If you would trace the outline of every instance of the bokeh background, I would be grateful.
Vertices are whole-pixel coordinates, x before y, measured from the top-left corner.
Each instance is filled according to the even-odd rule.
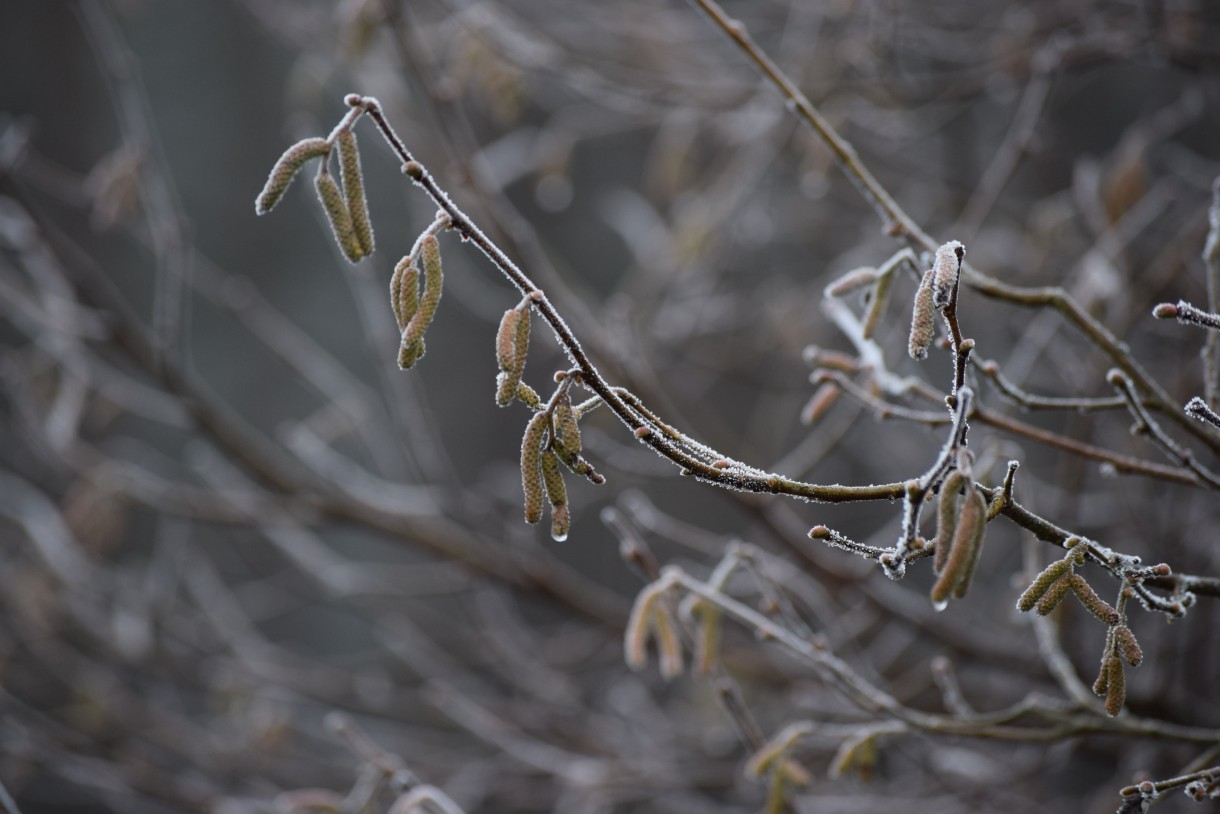
[[[1057,555],[1002,520],[992,525],[975,590],[940,615],[929,607],[927,562],[897,584],[849,553],[820,548],[804,535],[817,522],[879,546],[897,535],[898,505],[819,506],[734,494],[684,479],[602,411],[584,421],[587,454],[609,483],[570,482],[574,531],[564,544],[521,522],[518,452],[528,410],[494,406],[494,326],[519,296],[474,249],[443,235],[447,287],[423,362],[402,373],[386,287],[391,269],[435,211],[366,123],[358,126],[378,252],[354,267],[336,249],[306,180],[270,216],[256,218],[252,202],[276,157],[295,139],[330,132],[350,91],[378,96],[397,131],[460,205],[547,291],[601,370],[690,434],[743,462],[817,482],[870,483],[917,477],[937,455],[944,429],[888,418],[844,394],[810,425],[811,360],[854,350],[821,308],[825,284],[855,266],[878,266],[899,248],[819,143],[725,37],[683,2],[150,0],[52,2],[6,0],[0,8],[0,778],[22,812],[388,811],[393,756],[468,812],[750,811],[762,807],[765,785],[742,774],[747,754],[709,679],[626,669],[621,634],[642,579],[619,556],[623,539],[704,576],[735,541],[757,546],[760,578],[731,585],[744,602],[780,604],[855,669],[919,710],[942,711],[945,664],[975,710],[994,710],[1034,692],[1064,697],[1015,603],[1026,575]],[[1220,173],[1220,13],[1209,0],[1020,3],[757,0],[726,5],[840,130],[899,203],[934,236],[962,239],[975,266],[1013,285],[1063,287],[1120,338],[1179,403],[1202,391],[1202,332],[1150,319],[1159,300],[1206,302],[1202,251],[1212,182]],[[801,718],[823,727],[794,753],[814,777],[793,811],[1114,811],[1128,782],[1175,775],[1204,749],[1169,738],[1091,735],[1024,744],[911,733],[883,740],[872,776],[825,777],[845,733],[871,719],[779,649],[733,627],[725,631],[724,666],[766,736]],[[984,425],[971,432],[983,482],[997,483],[1008,459],[1021,460],[1017,497],[1061,526],[1183,572],[1217,576],[1215,492],[1111,471],[1109,467]],[[1024,389],[1059,396],[1108,396],[1107,359],[1055,314],[962,293],[962,329]],[[1181,622],[1133,611],[1146,662],[1128,675],[1129,710],[1153,720],[1220,731],[1215,600],[1203,599]],[[1121,454],[1162,462],[1125,412],[1022,412],[983,384],[980,397],[999,413]],[[942,350],[920,365],[904,354],[914,277],[899,277],[876,338],[892,371],[944,392],[951,366]],[[1105,630],[1075,606],[1052,620],[1070,664],[1091,683]],[[547,332],[536,329],[526,379],[540,389],[565,362]],[[1180,791],[1157,809],[1196,810]]]

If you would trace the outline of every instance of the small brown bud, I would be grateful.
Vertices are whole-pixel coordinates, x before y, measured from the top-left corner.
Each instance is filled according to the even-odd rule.
[[[421,181],[424,175],[424,167],[418,162],[413,160],[405,163],[402,168],[403,173],[415,181]]]

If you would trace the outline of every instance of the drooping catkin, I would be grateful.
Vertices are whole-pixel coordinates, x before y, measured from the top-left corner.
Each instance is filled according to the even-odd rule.
[[[547,450],[542,453],[541,468],[544,487],[551,506],[553,539],[561,542],[567,538],[570,527],[570,512],[565,484],[561,473],[559,460],[552,451]]]
[[[565,392],[557,401],[554,414],[554,423],[557,434],[557,439],[569,456],[578,456],[583,448],[581,435],[569,395]]]
[[[839,385],[833,382],[824,382],[816,391],[801,411],[800,418],[803,425],[811,425],[818,421],[830,408],[837,400],[841,393],[841,389]]]
[[[659,659],[659,671],[663,679],[668,681],[680,676],[684,669],[683,650],[677,624],[670,609],[662,602],[658,602],[655,608],[653,623]]]
[[[344,255],[352,263],[358,262],[363,255],[363,250],[355,234],[350,214],[337,184],[329,173],[322,173],[315,177],[316,191],[325,211],[336,240]]]
[[[897,274],[892,268],[888,273],[880,275],[873,288],[867,312],[863,321],[861,333],[864,338],[871,339],[879,323],[888,302],[889,292]]]
[[[957,524],[959,492],[968,481],[959,470],[955,469],[945,479],[940,488],[937,509],[937,525],[934,567],[934,572],[938,574],[943,572],[953,545],[953,539]]]
[[[409,369],[415,365],[426,354],[426,344],[424,338],[420,339],[410,344],[404,343],[400,344],[399,352],[397,361],[400,368],[404,370]]]
[[[832,759],[828,771],[829,776],[833,779],[838,778],[853,770],[861,780],[866,782],[871,779],[876,765],[877,756],[876,737],[875,732],[862,732],[842,742]]]
[[[503,316],[497,333],[496,342],[497,361],[501,372],[497,379],[496,403],[500,406],[508,406],[517,395],[527,356],[530,327],[530,310],[528,306],[509,309]]]
[[[395,267],[390,284],[390,292],[391,304],[400,332],[404,330],[417,310],[419,302],[419,269],[408,256],[402,258]]]
[[[958,241],[954,240],[944,244],[938,248],[933,264],[932,271],[934,276],[932,285],[933,293],[932,300],[935,307],[943,310],[951,301],[959,279],[962,260],[964,256],[964,245]]]
[[[945,603],[951,595],[957,598],[964,597],[970,586],[981,548],[986,524],[986,500],[977,489],[970,487],[957,518],[953,537],[952,547],[940,576],[931,591],[931,600],[938,609],[943,609]]]
[[[274,165],[263,188],[255,200],[256,214],[263,215],[271,211],[280,201],[304,163],[310,159],[327,155],[331,149],[327,139],[318,137],[304,139],[289,147]]]
[[[1125,675],[1121,659],[1116,655],[1112,655],[1107,658],[1105,667],[1106,673],[1106,690],[1104,706],[1106,713],[1113,717],[1118,715],[1121,711],[1125,701]]]
[[[954,548],[964,545],[968,548],[960,577],[954,586],[953,597],[960,599],[965,597],[971,585],[981,553],[987,520],[987,502],[982,493],[972,487],[968,487],[968,492],[955,534]]]
[[[1078,574],[1072,574],[1067,578],[1071,589],[1083,606],[1098,619],[1108,625],[1114,625],[1119,621],[1120,615],[1117,610],[1112,607],[1098,596],[1091,586]]]
[[[1035,604],[1045,595],[1049,588],[1067,572],[1070,566],[1069,560],[1065,558],[1053,562],[1038,575],[1018,600],[1017,607],[1021,612],[1027,612],[1034,608]]]
[[[652,619],[660,594],[660,583],[653,583],[642,590],[637,596],[632,608],[624,634],[624,646],[625,660],[629,668],[636,671],[642,670],[647,664],[647,643],[652,627]]]
[[[402,334],[402,342],[404,346],[413,344],[422,339],[425,332],[435,315],[443,289],[443,270],[440,256],[439,243],[435,235],[427,235],[422,239],[420,256],[422,261],[424,282],[418,307]]]
[[[1128,664],[1133,667],[1137,666],[1142,662],[1143,656],[1142,650],[1131,630],[1124,624],[1116,627],[1114,631],[1117,651]]]
[[[879,277],[876,269],[872,267],[861,267],[848,272],[839,277],[826,286],[823,294],[828,297],[840,297],[861,287],[875,283]]]
[[[929,270],[924,274],[914,299],[911,328],[908,346],[909,355],[917,361],[926,358],[934,337],[936,312],[933,302],[932,282],[934,274],[933,270]]]
[[[1049,615],[1062,601],[1070,590],[1069,574],[1065,574],[1054,580],[1036,601],[1034,607],[1037,614],[1044,616]]]
[[[366,256],[374,251],[374,238],[364,188],[363,177],[355,134],[349,128],[339,133],[336,140],[339,157],[340,175],[343,193],[352,222],[355,235],[361,248],[362,254]]]
[[[524,496],[524,516],[527,523],[536,524],[541,520],[543,509],[543,485],[541,469],[542,461],[542,448],[548,424],[548,415],[544,410],[534,415],[528,423],[523,436],[521,452],[521,472]]]

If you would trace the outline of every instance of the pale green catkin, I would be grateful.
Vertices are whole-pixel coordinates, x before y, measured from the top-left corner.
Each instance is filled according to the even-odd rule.
[[[353,226],[354,233],[361,248],[362,256],[367,256],[374,251],[374,237],[369,217],[359,156],[355,134],[350,130],[342,130],[337,137],[337,142],[342,189]]]
[[[570,525],[570,513],[566,489],[558,459],[552,451],[547,450],[542,453],[541,462],[541,470],[544,487],[551,506],[552,518],[552,537],[559,542],[566,539]]]
[[[419,297],[419,279],[420,273],[418,267],[410,262],[410,257],[404,257],[399,261],[394,270],[390,285],[391,304],[400,332],[404,330],[418,309]]]
[[[257,215],[264,215],[271,211],[280,201],[304,163],[310,159],[327,155],[331,146],[325,138],[316,137],[302,140],[288,148],[274,165],[262,190],[256,198],[255,206]]]
[[[426,235],[421,242],[421,257],[424,277],[423,290],[417,310],[402,335],[403,345],[411,345],[421,339],[436,313],[443,289],[443,272],[437,238],[433,235]]]
[[[928,270],[924,275],[914,298],[911,328],[908,347],[909,355],[917,361],[926,358],[934,337],[936,312],[933,303],[933,294],[932,290],[933,270]]]
[[[1017,607],[1021,612],[1027,612],[1033,609],[1038,600],[1043,596],[1054,582],[1067,573],[1071,563],[1066,559],[1061,559],[1052,563],[1040,573],[1037,576],[1018,600]]]
[[[873,288],[872,295],[862,326],[862,336],[867,339],[872,337],[885,309],[893,282],[897,274],[892,268],[889,272],[880,276]]]
[[[528,423],[523,436],[521,451],[521,472],[524,495],[524,515],[527,523],[536,524],[542,519],[544,498],[541,469],[542,461],[542,447],[548,423],[546,411],[540,411],[534,415]]]
[[[354,232],[350,215],[337,183],[328,172],[316,176],[315,183],[318,196],[323,206],[337,242],[347,259],[355,264],[364,254]]]
[[[422,338],[410,344],[404,343],[400,345],[398,360],[399,367],[404,370],[409,369],[415,365],[426,353],[426,342]]]
[[[569,395],[566,393],[557,401],[554,413],[554,422],[559,441],[569,457],[578,456],[582,450],[582,438]]]

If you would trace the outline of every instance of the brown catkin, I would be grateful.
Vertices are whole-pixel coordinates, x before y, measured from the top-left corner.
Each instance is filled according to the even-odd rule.
[[[329,172],[316,176],[315,185],[319,199],[322,203],[336,240],[344,255],[349,261],[355,263],[363,256],[361,247],[355,235],[350,214],[337,184]]]
[[[1072,574],[1068,579],[1071,589],[1075,594],[1082,605],[1101,621],[1109,625],[1116,624],[1121,617],[1116,610],[1098,596],[1089,584],[1078,574]]]
[[[967,549],[967,556],[960,576],[955,585],[953,596],[959,599],[965,597],[971,585],[980,558],[987,520],[987,501],[981,492],[970,486],[959,520],[955,536],[954,548],[965,545]]]
[[[536,524],[541,520],[543,509],[543,486],[541,470],[542,454],[542,447],[549,418],[544,410],[534,415],[528,423],[523,436],[521,452],[521,471],[524,495],[524,515],[527,523]]]
[[[437,238],[433,235],[426,235],[421,242],[421,254],[424,280],[422,294],[416,312],[402,333],[403,345],[409,345],[421,339],[436,313],[443,287],[443,271]]]
[[[1106,660],[1106,674],[1107,684],[1104,707],[1107,714],[1113,717],[1118,715],[1121,711],[1125,701],[1125,675],[1121,659],[1116,655],[1112,655]]]
[[[940,576],[931,592],[931,601],[939,607],[952,595],[959,598],[965,596],[973,577],[973,570],[976,565],[986,523],[986,502],[979,491],[970,487],[956,521],[951,549]]]
[[[400,332],[404,330],[417,310],[419,301],[419,268],[411,263],[409,257],[404,257],[396,264],[390,283],[390,292],[391,304]]]
[[[1137,666],[1142,662],[1143,656],[1142,650],[1131,630],[1125,625],[1120,625],[1115,628],[1114,633],[1116,641],[1116,650],[1129,665],[1133,667]]]
[[[964,246],[958,241],[951,241],[938,248],[933,265],[932,300],[935,307],[943,309],[951,302],[954,291],[958,284],[962,259],[964,255]]]
[[[1068,571],[1070,564],[1067,559],[1061,559],[1052,563],[1039,574],[1018,600],[1017,607],[1021,612],[1027,612],[1032,609],[1038,601],[1056,581]]]
[[[1070,590],[1069,575],[1065,574],[1052,582],[1043,594],[1035,603],[1034,607],[1037,614],[1045,616],[1051,613],[1062,601]]]
[[[802,410],[800,416],[801,423],[807,426],[814,424],[824,415],[837,400],[842,391],[839,385],[833,382],[825,382],[818,388]]]
[[[522,316],[522,311],[516,308],[505,310],[498,328],[496,336],[496,349],[497,363],[501,371],[511,371],[515,364],[516,359],[515,342],[516,326]]]
[[[936,543],[934,565],[934,572],[938,574],[943,572],[952,548],[957,521],[959,492],[967,480],[959,470],[954,469],[945,479],[940,488],[938,500]]]
[[[342,130],[337,137],[337,142],[342,189],[353,226],[353,230],[363,256],[371,254],[374,249],[374,239],[368,209],[355,134],[350,130]]]
[[[325,138],[316,137],[302,140],[288,148],[273,167],[262,190],[256,198],[255,206],[257,215],[263,215],[271,211],[282,199],[294,178],[305,162],[313,158],[328,155],[331,146]]]
[[[913,359],[920,360],[926,358],[934,337],[935,327],[935,309],[932,299],[932,288],[933,270],[928,270],[924,275],[914,298],[912,320],[908,348],[909,354]]]

